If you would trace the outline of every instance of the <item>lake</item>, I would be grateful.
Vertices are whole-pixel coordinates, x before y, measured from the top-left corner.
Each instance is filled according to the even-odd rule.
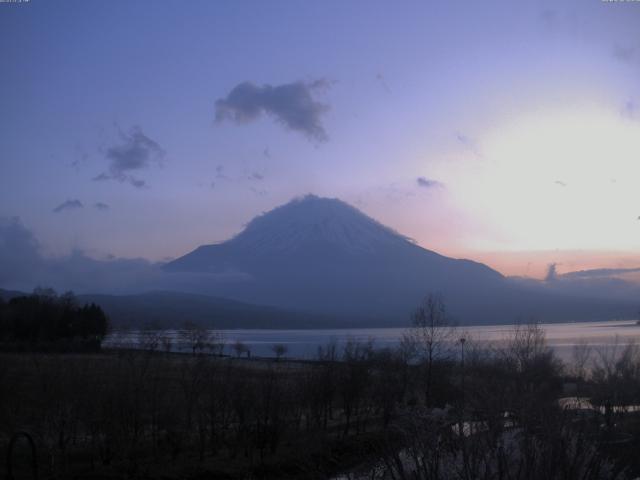
[[[261,329],[217,330],[225,341],[225,354],[233,354],[232,345],[239,341],[249,348],[252,356],[271,357],[273,344],[284,344],[287,349],[286,356],[290,358],[311,359],[316,355],[319,347],[335,342],[339,349],[350,339],[365,341],[372,340],[376,348],[394,347],[399,343],[406,328],[360,328],[356,329],[271,330]],[[617,320],[604,322],[586,322],[541,324],[549,344],[563,360],[571,359],[574,346],[585,342],[595,349],[612,348],[616,345],[621,346],[640,341],[640,327],[635,320]],[[464,337],[483,344],[504,341],[513,333],[515,325],[489,325],[487,326],[462,326],[457,329],[456,338]],[[129,332],[116,332],[107,338],[104,345],[108,348],[118,345],[136,346],[140,333],[135,331]],[[181,344],[178,330],[168,330],[163,333],[172,338],[173,350],[187,350],[186,345]]]

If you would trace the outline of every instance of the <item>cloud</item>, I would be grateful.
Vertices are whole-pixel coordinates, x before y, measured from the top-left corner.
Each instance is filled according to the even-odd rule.
[[[137,188],[143,188],[146,186],[146,182],[143,180],[132,177],[129,177],[128,180],[131,185]]]
[[[79,171],[82,165],[86,163],[89,158],[89,154],[80,147],[76,145],[76,157],[70,164],[71,167],[77,171]]]
[[[250,180],[255,180],[260,181],[264,179],[264,175],[261,174],[257,172],[253,172],[248,178]]]
[[[89,257],[81,250],[75,250],[68,255],[57,257],[46,257],[42,255],[40,244],[31,231],[25,227],[17,217],[12,218],[0,217],[0,288],[11,289],[29,292],[38,286],[52,287],[58,291],[72,290],[78,293],[139,293],[152,290],[171,290],[184,291],[204,285],[212,285],[216,282],[239,281],[250,279],[247,274],[233,271],[207,274],[179,274],[162,272],[162,263],[152,263],[143,259],[127,259],[108,256],[108,260],[101,260]]]
[[[68,210],[79,209],[83,208],[83,204],[77,199],[69,199],[59,205],[53,209],[53,212],[56,213],[63,212],[61,211]]]
[[[639,50],[636,46],[622,45],[616,44],[613,48],[613,56],[617,59],[623,62],[628,63],[632,63],[638,59],[639,54]]]
[[[94,204],[94,208],[101,211],[105,211],[110,209],[110,207],[109,205],[102,202],[97,202]]]
[[[375,79],[376,77],[377,82],[380,84],[387,94],[392,94],[392,92],[389,86],[386,81],[385,76],[381,73],[377,73]]]
[[[109,160],[109,165],[108,172],[103,172],[92,179],[95,181],[116,180],[120,182],[126,182],[137,188],[141,188],[146,185],[145,181],[133,176],[131,172],[143,170],[149,168],[153,162],[160,164],[166,153],[160,145],[143,133],[141,127],[135,126],[127,133],[120,132],[121,139],[120,143],[107,148],[105,154],[106,159]]]
[[[224,170],[225,170],[223,165],[218,165],[215,170],[216,172],[216,178],[219,179],[228,179],[228,178],[224,172]]]
[[[259,196],[264,196],[268,194],[268,191],[264,189],[254,188],[256,187],[251,187],[250,190],[255,194]]]
[[[462,133],[458,132],[454,135],[459,144],[463,146],[465,149],[469,150],[478,157],[483,157],[482,153],[475,140],[468,136]]]
[[[601,268],[599,269],[594,269],[577,271],[565,273],[560,277],[567,279],[585,279],[598,278],[611,277],[633,273],[637,273],[640,272],[640,268]]]
[[[438,188],[445,187],[443,186],[445,185],[438,181],[426,178],[427,177],[418,177],[416,180],[418,186],[422,188]]]
[[[240,83],[224,98],[218,99],[215,104],[217,122],[231,120],[238,124],[248,123],[258,119],[263,114],[270,115],[289,129],[303,134],[317,141],[326,141],[328,137],[320,118],[329,109],[328,105],[315,101],[312,92],[325,90],[331,87],[331,82],[321,79],[308,83],[300,81],[276,86],[268,85],[259,86],[249,82]]]
[[[18,217],[8,218],[0,216],[0,286],[11,286],[20,287],[22,283],[36,277],[42,268],[42,262],[39,251],[40,247],[39,243],[31,231],[25,228]]]
[[[105,173],[101,173],[93,178],[92,180],[95,181],[104,181],[112,179],[113,178],[109,175]]]
[[[540,13],[539,18],[542,23],[548,28],[551,28],[556,22],[558,15],[557,11],[550,9],[545,9]]]
[[[554,184],[558,185],[562,187],[566,187],[567,185],[567,183],[563,181],[560,180],[556,180],[555,182],[554,180]]]
[[[631,119],[635,118],[638,110],[638,105],[632,100],[630,99],[626,101],[621,110],[622,117],[631,118]]]
[[[557,267],[557,263],[551,263],[548,267],[547,273],[545,277],[545,282],[550,282],[554,281],[558,278]]]

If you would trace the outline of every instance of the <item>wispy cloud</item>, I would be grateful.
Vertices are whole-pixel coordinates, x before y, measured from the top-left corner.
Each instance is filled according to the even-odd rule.
[[[375,78],[387,94],[392,94],[392,92],[387,82],[386,81],[385,76],[381,73],[377,73]]]
[[[550,9],[545,9],[539,14],[539,18],[542,23],[548,28],[552,28],[557,21],[558,13],[556,10]]]
[[[220,179],[228,179],[227,175],[225,173],[225,167],[222,165],[218,165],[215,170],[216,172],[215,178]]]
[[[444,187],[444,184],[438,181],[426,178],[427,177],[418,177],[416,180],[417,185],[422,188],[440,188]]]
[[[59,213],[63,211],[68,210],[82,209],[83,205],[81,201],[77,199],[70,199],[60,204],[52,210],[55,213]]]
[[[147,169],[153,162],[160,163],[165,156],[165,152],[159,144],[144,134],[140,127],[135,126],[127,133],[120,132],[121,142],[106,149],[105,156],[109,161],[109,167],[107,172],[103,172],[92,179],[95,181],[116,180],[120,182],[126,182],[137,188],[141,188],[147,185],[145,181],[132,175],[132,172]]]
[[[639,59],[640,55],[640,50],[637,46],[631,45],[623,45],[618,44],[614,45],[612,55],[613,53],[614,58],[626,63],[635,63]]]
[[[640,268],[601,268],[597,269],[583,270],[565,273],[560,277],[570,279],[578,279],[601,278],[640,272]]]
[[[101,202],[97,202],[94,204],[94,208],[101,211],[105,211],[110,209],[110,207],[108,204]]]
[[[455,135],[456,141],[463,147],[467,150],[471,151],[475,155],[478,157],[482,157],[482,153],[476,141],[472,138],[467,135],[460,132],[456,132]]]
[[[638,110],[638,106],[632,99],[628,99],[624,104],[621,110],[621,113],[623,117],[629,118],[631,119],[636,118]]]
[[[328,89],[331,84],[323,79],[310,82],[295,82],[276,86],[268,85],[259,86],[249,82],[243,82],[234,87],[227,96],[216,101],[216,121],[220,122],[230,120],[240,124],[252,122],[264,114],[272,116],[279,122],[289,129],[303,134],[316,141],[325,141],[329,139],[321,120],[322,115],[329,109],[328,105],[316,101],[313,96],[314,92]]]

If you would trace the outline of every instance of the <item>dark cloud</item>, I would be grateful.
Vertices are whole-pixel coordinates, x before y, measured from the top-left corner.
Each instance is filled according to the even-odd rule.
[[[418,186],[422,188],[440,188],[444,186],[441,182],[423,177],[418,177],[416,180]]]
[[[100,260],[87,256],[82,250],[75,250],[68,255],[53,258],[43,256],[40,250],[40,244],[30,230],[24,227],[18,218],[8,218],[0,217],[0,288],[12,289],[29,292],[38,286],[51,287],[59,291],[73,290],[77,293],[137,293],[153,290],[188,290],[190,286],[206,284],[210,285],[217,281],[244,280],[251,277],[239,272],[227,272],[212,274],[168,274],[162,271],[162,264],[149,262],[143,259],[123,259],[109,255],[107,260]]]
[[[42,267],[42,263],[39,252],[40,246],[33,233],[23,226],[19,218],[15,217],[10,218],[0,217],[0,286],[19,288],[26,281],[37,276]],[[32,288],[36,285],[30,286]]]
[[[255,180],[260,181],[264,179],[264,175],[261,174],[257,172],[253,172],[248,178],[250,180]]]
[[[120,132],[121,141],[119,144],[106,148],[105,156],[109,163],[108,172],[103,172],[93,178],[94,181],[115,180],[128,183],[137,188],[141,188],[146,185],[145,181],[132,176],[131,172],[147,169],[154,162],[160,164],[166,153],[159,144],[144,134],[139,126],[135,126],[127,133]]]
[[[94,204],[94,208],[101,211],[105,211],[110,209],[110,207],[109,205],[102,202],[97,202]]]
[[[269,159],[271,158],[271,156],[269,148],[265,148],[263,152],[263,156]]]
[[[101,173],[92,179],[94,181],[104,181],[112,179],[113,178],[109,175],[105,173]]]
[[[276,86],[268,85],[259,86],[249,82],[243,82],[233,88],[226,98],[218,99],[215,104],[216,112],[216,121],[230,120],[240,124],[250,122],[259,118],[263,113],[274,117],[281,123],[290,129],[304,134],[310,138],[319,141],[326,141],[328,137],[321,121],[321,116],[329,109],[328,105],[315,101],[312,94],[314,90],[322,91],[330,88],[331,83],[323,79],[310,82],[295,82]]]
[[[53,209],[53,212],[56,213],[63,212],[61,211],[68,210],[79,209],[83,208],[83,204],[77,199],[69,199],[59,205]]]
[[[557,263],[553,263],[548,265],[547,273],[545,277],[545,281],[550,282],[554,281],[558,278],[557,267]]]
[[[128,180],[129,183],[133,186],[137,188],[143,188],[146,186],[146,182],[143,180],[132,177],[129,177]]]
[[[553,183],[562,187],[566,187],[568,185],[564,182],[559,180],[557,180]]]

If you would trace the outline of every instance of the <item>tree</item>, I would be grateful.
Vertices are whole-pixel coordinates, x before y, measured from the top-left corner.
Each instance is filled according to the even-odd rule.
[[[245,352],[248,355],[249,350],[247,346],[241,341],[240,340],[236,340],[232,346],[232,348],[236,354],[239,359]]]
[[[212,336],[212,332],[204,328],[191,322],[185,322],[182,330],[179,335],[182,342],[191,349],[193,355],[195,356],[198,351],[201,353],[211,342]]]
[[[288,351],[288,347],[286,345],[282,344],[273,344],[271,348],[272,352],[276,355],[276,360],[280,360]]]
[[[440,295],[428,294],[414,312],[412,319],[413,326],[406,332],[402,341],[405,349],[409,351],[413,350],[425,364],[425,400],[427,405],[431,406],[433,398],[432,390],[434,362],[448,355],[448,344],[452,341],[455,330],[448,318],[445,305]]]

